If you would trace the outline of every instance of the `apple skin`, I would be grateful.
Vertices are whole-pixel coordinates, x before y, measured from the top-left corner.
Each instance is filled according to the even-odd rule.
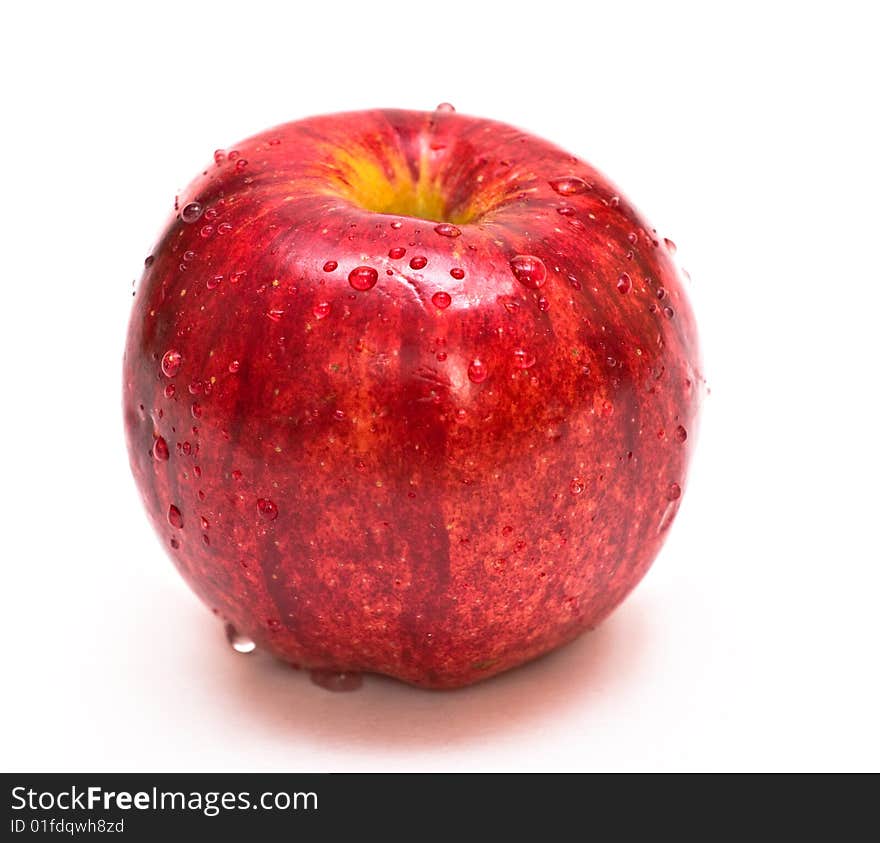
[[[278,658],[312,669],[382,673],[425,688],[455,688],[498,673],[556,648],[604,619],[642,578],[658,552],[681,501],[703,385],[694,320],[671,249],[612,184],[587,163],[513,127],[440,109],[434,113],[381,110],[331,115],[281,125],[221,153],[182,195],[147,264],[133,306],[124,359],[124,417],[131,467],[153,525],[186,582],[209,607]]]

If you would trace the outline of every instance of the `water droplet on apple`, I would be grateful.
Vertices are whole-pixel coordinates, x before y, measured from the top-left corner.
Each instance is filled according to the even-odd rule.
[[[244,170],[248,166],[248,161],[240,157],[235,164],[235,169],[240,172]]]
[[[450,295],[443,291],[437,291],[432,297],[432,303],[439,309],[445,309],[450,305],[452,300]]]
[[[173,504],[168,507],[167,519],[170,525],[178,529],[183,529],[183,517],[179,508]]]
[[[419,270],[423,268],[427,265],[427,258],[423,256],[414,256],[409,263],[410,267],[415,270]]]
[[[164,388],[164,393],[165,397],[169,398],[173,398],[176,393],[176,388],[174,384],[169,384]]]
[[[399,220],[395,220],[390,223],[390,227],[395,230],[399,230],[402,226],[402,222]]]
[[[232,360],[229,364],[228,371],[233,374],[238,372],[240,368],[240,361],[236,360]]]
[[[442,113],[454,113],[455,109],[453,105],[447,102],[442,102],[437,106],[435,110]]]
[[[561,206],[556,208],[557,213],[563,216],[573,216],[576,212],[574,208],[570,206]]]
[[[686,428],[682,425],[678,425],[675,431],[675,437],[678,442],[682,443],[687,440],[688,434]]]
[[[681,496],[682,492],[680,485],[675,482],[673,482],[668,485],[666,492],[666,496],[668,500],[673,501],[677,500]]]
[[[501,557],[493,560],[489,563],[488,567],[491,573],[503,573],[508,564],[508,559]]]
[[[221,149],[216,149],[213,154],[214,161],[218,166],[222,164],[225,160],[226,156],[225,150]]]
[[[336,270],[338,266],[338,262],[334,260],[329,260],[324,263],[322,267],[323,271],[328,273]]]
[[[202,409],[201,405],[197,403],[193,403],[191,409],[191,413],[194,419],[199,419],[202,415]]]
[[[224,236],[232,231],[232,226],[229,222],[225,222],[218,225],[216,230],[218,234]]]
[[[461,231],[457,226],[447,223],[440,223],[434,227],[434,231],[438,234],[445,237],[454,238],[461,236]]]
[[[206,281],[206,288],[209,290],[215,290],[219,286],[223,279],[223,275],[214,275]]]
[[[269,319],[275,322],[279,322],[284,315],[285,311],[280,308],[273,308],[268,310],[266,314]]]
[[[325,301],[315,305],[313,312],[314,317],[319,320],[323,319],[329,315],[331,308],[331,304]]]
[[[226,639],[229,644],[235,652],[243,654],[248,654],[253,652],[256,648],[255,642],[243,634],[239,633],[231,623],[227,623],[224,628]]]
[[[182,361],[182,356],[179,351],[171,349],[165,352],[161,362],[161,368],[164,375],[170,378],[176,376],[180,368]]]
[[[192,223],[198,220],[201,216],[203,212],[203,206],[197,202],[190,202],[181,209],[180,216],[184,223]]]
[[[677,249],[676,244],[670,239],[664,237],[664,243],[666,247],[670,254],[674,255]]]
[[[358,291],[366,291],[372,288],[378,282],[378,272],[374,268],[366,266],[358,266],[349,273],[348,278],[349,283],[352,288]]]
[[[673,521],[679,506],[678,501],[669,501],[661,515],[657,530],[658,535],[667,529]]]
[[[543,295],[538,298],[538,306],[540,311],[545,312],[549,310],[550,304],[549,300]]]
[[[200,229],[200,236],[205,239],[210,238],[213,234],[215,229],[213,225],[207,224]]]
[[[476,358],[469,364],[467,372],[469,380],[476,384],[482,383],[488,377],[488,370],[485,364],[478,358]]]
[[[465,276],[465,271],[460,268],[452,268],[450,271],[450,276],[457,280],[462,280]]]
[[[657,289],[656,293],[656,297],[660,300],[664,299],[668,293],[665,288],[661,286]]]
[[[316,685],[326,690],[334,692],[349,692],[359,689],[363,683],[363,678],[360,673],[352,672],[341,672],[322,669],[314,669],[310,671],[311,681]]]
[[[616,285],[618,290],[622,294],[626,294],[630,292],[632,288],[632,282],[630,276],[625,272],[620,274]]]
[[[271,521],[276,519],[278,515],[278,510],[276,505],[272,500],[261,498],[257,500],[257,509],[259,514],[266,520]]]
[[[403,247],[394,247],[389,250],[388,255],[389,258],[396,260],[400,259],[404,257],[406,253],[406,249]]]
[[[663,309],[664,316],[669,319],[672,319],[674,316],[674,311],[672,307],[666,305]]]
[[[152,451],[154,458],[160,461],[167,461],[170,455],[166,440],[161,436],[155,439]]]
[[[546,267],[540,258],[530,255],[517,255],[510,262],[511,269],[519,282],[528,288],[533,289],[538,289],[545,283],[547,275]]]
[[[592,189],[590,185],[582,179],[574,176],[567,176],[551,179],[549,183],[553,190],[559,194],[565,196],[580,194]]]
[[[200,523],[202,530],[208,530],[210,525],[209,524],[208,519],[201,515],[200,519]]]
[[[524,349],[516,349],[514,352],[514,365],[520,369],[527,369],[535,365],[536,361],[536,358],[534,354]]]
[[[585,485],[582,479],[578,478],[574,478],[569,485],[569,489],[572,495],[578,495],[582,494],[585,489]]]

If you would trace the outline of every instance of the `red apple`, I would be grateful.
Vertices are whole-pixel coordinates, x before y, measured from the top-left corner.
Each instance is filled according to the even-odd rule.
[[[461,116],[445,105],[432,113],[378,110],[318,117],[286,124],[220,152],[184,193],[149,259],[134,303],[124,361],[124,411],[131,466],[151,521],[185,580],[208,606],[279,659],[324,671],[383,673],[422,687],[462,686],[540,656],[596,625],[625,597],[650,567],[681,502],[702,383],[694,321],[668,241],[663,241],[621,193],[589,164],[536,137],[497,122]]]

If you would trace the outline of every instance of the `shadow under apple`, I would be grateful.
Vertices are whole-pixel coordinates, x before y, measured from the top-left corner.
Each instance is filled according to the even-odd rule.
[[[261,728],[293,737],[300,734],[311,742],[344,742],[355,747],[373,745],[419,748],[479,740],[495,734],[533,727],[572,706],[589,706],[591,700],[604,696],[636,673],[650,633],[650,624],[641,604],[623,606],[600,626],[563,647],[525,665],[472,686],[450,691],[421,690],[383,676],[367,675],[362,688],[350,693],[331,693],[311,683],[308,671],[299,671],[260,652],[239,656],[224,646],[222,627],[217,626],[217,647],[234,665],[220,672],[229,684],[226,690]]]

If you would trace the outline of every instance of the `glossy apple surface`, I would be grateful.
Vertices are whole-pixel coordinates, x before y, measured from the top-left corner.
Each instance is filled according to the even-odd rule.
[[[313,669],[380,672],[426,688],[462,686],[532,659],[598,624],[630,591],[652,564],[682,499],[702,382],[693,316],[671,251],[622,194],[590,165],[516,128],[439,109],[435,112],[372,111],[324,116],[283,125],[220,152],[184,193],[150,257],[134,301],[124,360],[124,414],[131,466],[153,525],[182,576],[208,606],[277,657]]]

